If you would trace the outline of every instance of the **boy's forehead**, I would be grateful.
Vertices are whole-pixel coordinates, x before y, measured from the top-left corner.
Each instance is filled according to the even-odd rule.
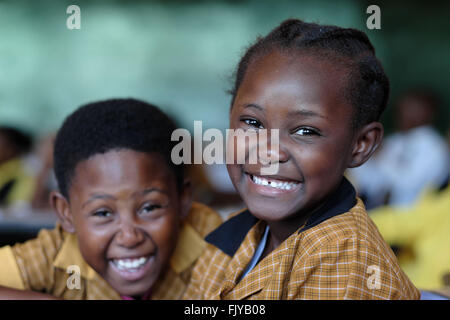
[[[109,188],[118,188],[123,185],[140,185],[144,186],[157,183],[161,187],[165,186],[170,187],[174,179],[171,171],[163,156],[158,153],[148,153],[136,151],[128,149],[121,149],[119,150],[113,150],[103,153],[96,154],[80,162],[76,165],[72,179],[71,189],[81,189],[90,186],[102,186]]]

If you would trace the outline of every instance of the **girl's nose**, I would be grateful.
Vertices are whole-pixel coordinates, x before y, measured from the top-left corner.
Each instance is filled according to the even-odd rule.
[[[286,149],[283,142],[278,134],[272,133],[269,139],[262,139],[260,142],[259,148],[264,147],[259,151],[261,151],[259,156],[263,163],[271,164],[287,162],[289,158],[289,153]],[[260,145],[264,143],[266,147]]]

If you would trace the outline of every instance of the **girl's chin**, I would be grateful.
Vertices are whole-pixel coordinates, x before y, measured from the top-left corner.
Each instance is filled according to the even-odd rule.
[[[269,222],[274,221],[272,222],[281,221],[287,219],[293,215],[292,211],[286,208],[280,208],[280,206],[272,202],[272,204],[265,204],[260,202],[258,203],[247,203],[247,207],[252,215],[261,220]]]

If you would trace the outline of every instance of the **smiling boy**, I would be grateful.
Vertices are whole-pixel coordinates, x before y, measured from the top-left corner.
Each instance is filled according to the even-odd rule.
[[[419,293],[400,268],[394,255],[368,216],[353,187],[343,176],[346,168],[359,166],[369,158],[381,142],[384,128],[378,120],[386,105],[389,91],[389,82],[366,35],[357,30],[306,23],[298,20],[287,20],[265,37],[259,39],[245,54],[238,66],[230,114],[230,128],[256,131],[277,129],[279,133],[279,146],[268,146],[268,152],[278,164],[278,172],[274,175],[262,175],[261,164],[240,164],[232,163],[227,165],[232,182],[248,208],[235,215],[207,237],[208,246],[196,266],[185,297],[189,299],[419,299]],[[245,150],[248,159],[249,147],[241,145]]]
[[[207,207],[197,203],[191,204],[190,183],[184,178],[182,166],[173,164],[170,157],[172,146],[170,137],[175,127],[172,121],[156,107],[133,99],[116,99],[89,104],[80,108],[67,118],[57,135],[54,153],[55,172],[60,192],[52,192],[51,201],[59,217],[60,224],[54,229],[41,231],[36,239],[10,247],[0,248],[0,286],[0,298],[36,299],[43,298],[92,299],[179,299],[184,292],[194,264],[205,246],[203,237],[221,222],[219,215]],[[76,273],[69,275],[74,269],[79,271],[80,285],[77,289]]]

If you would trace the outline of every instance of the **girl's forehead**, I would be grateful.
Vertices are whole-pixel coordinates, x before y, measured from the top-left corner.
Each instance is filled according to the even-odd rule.
[[[262,57],[250,64],[246,72],[242,85],[256,82],[261,84],[286,81],[297,82],[303,85],[311,84],[315,84],[339,86],[347,78],[348,68],[344,65],[317,55],[307,54],[298,54],[291,55],[280,52],[274,51]]]
[[[347,80],[347,70],[341,66],[337,66],[330,62],[310,55],[302,55],[298,56],[294,59],[290,56],[276,52],[261,57],[259,62],[250,65],[236,96],[236,103],[243,103],[258,102],[262,103],[267,100],[276,99],[280,101],[292,100],[297,103],[317,103],[331,100],[332,103],[338,103],[344,96],[343,94]]]

